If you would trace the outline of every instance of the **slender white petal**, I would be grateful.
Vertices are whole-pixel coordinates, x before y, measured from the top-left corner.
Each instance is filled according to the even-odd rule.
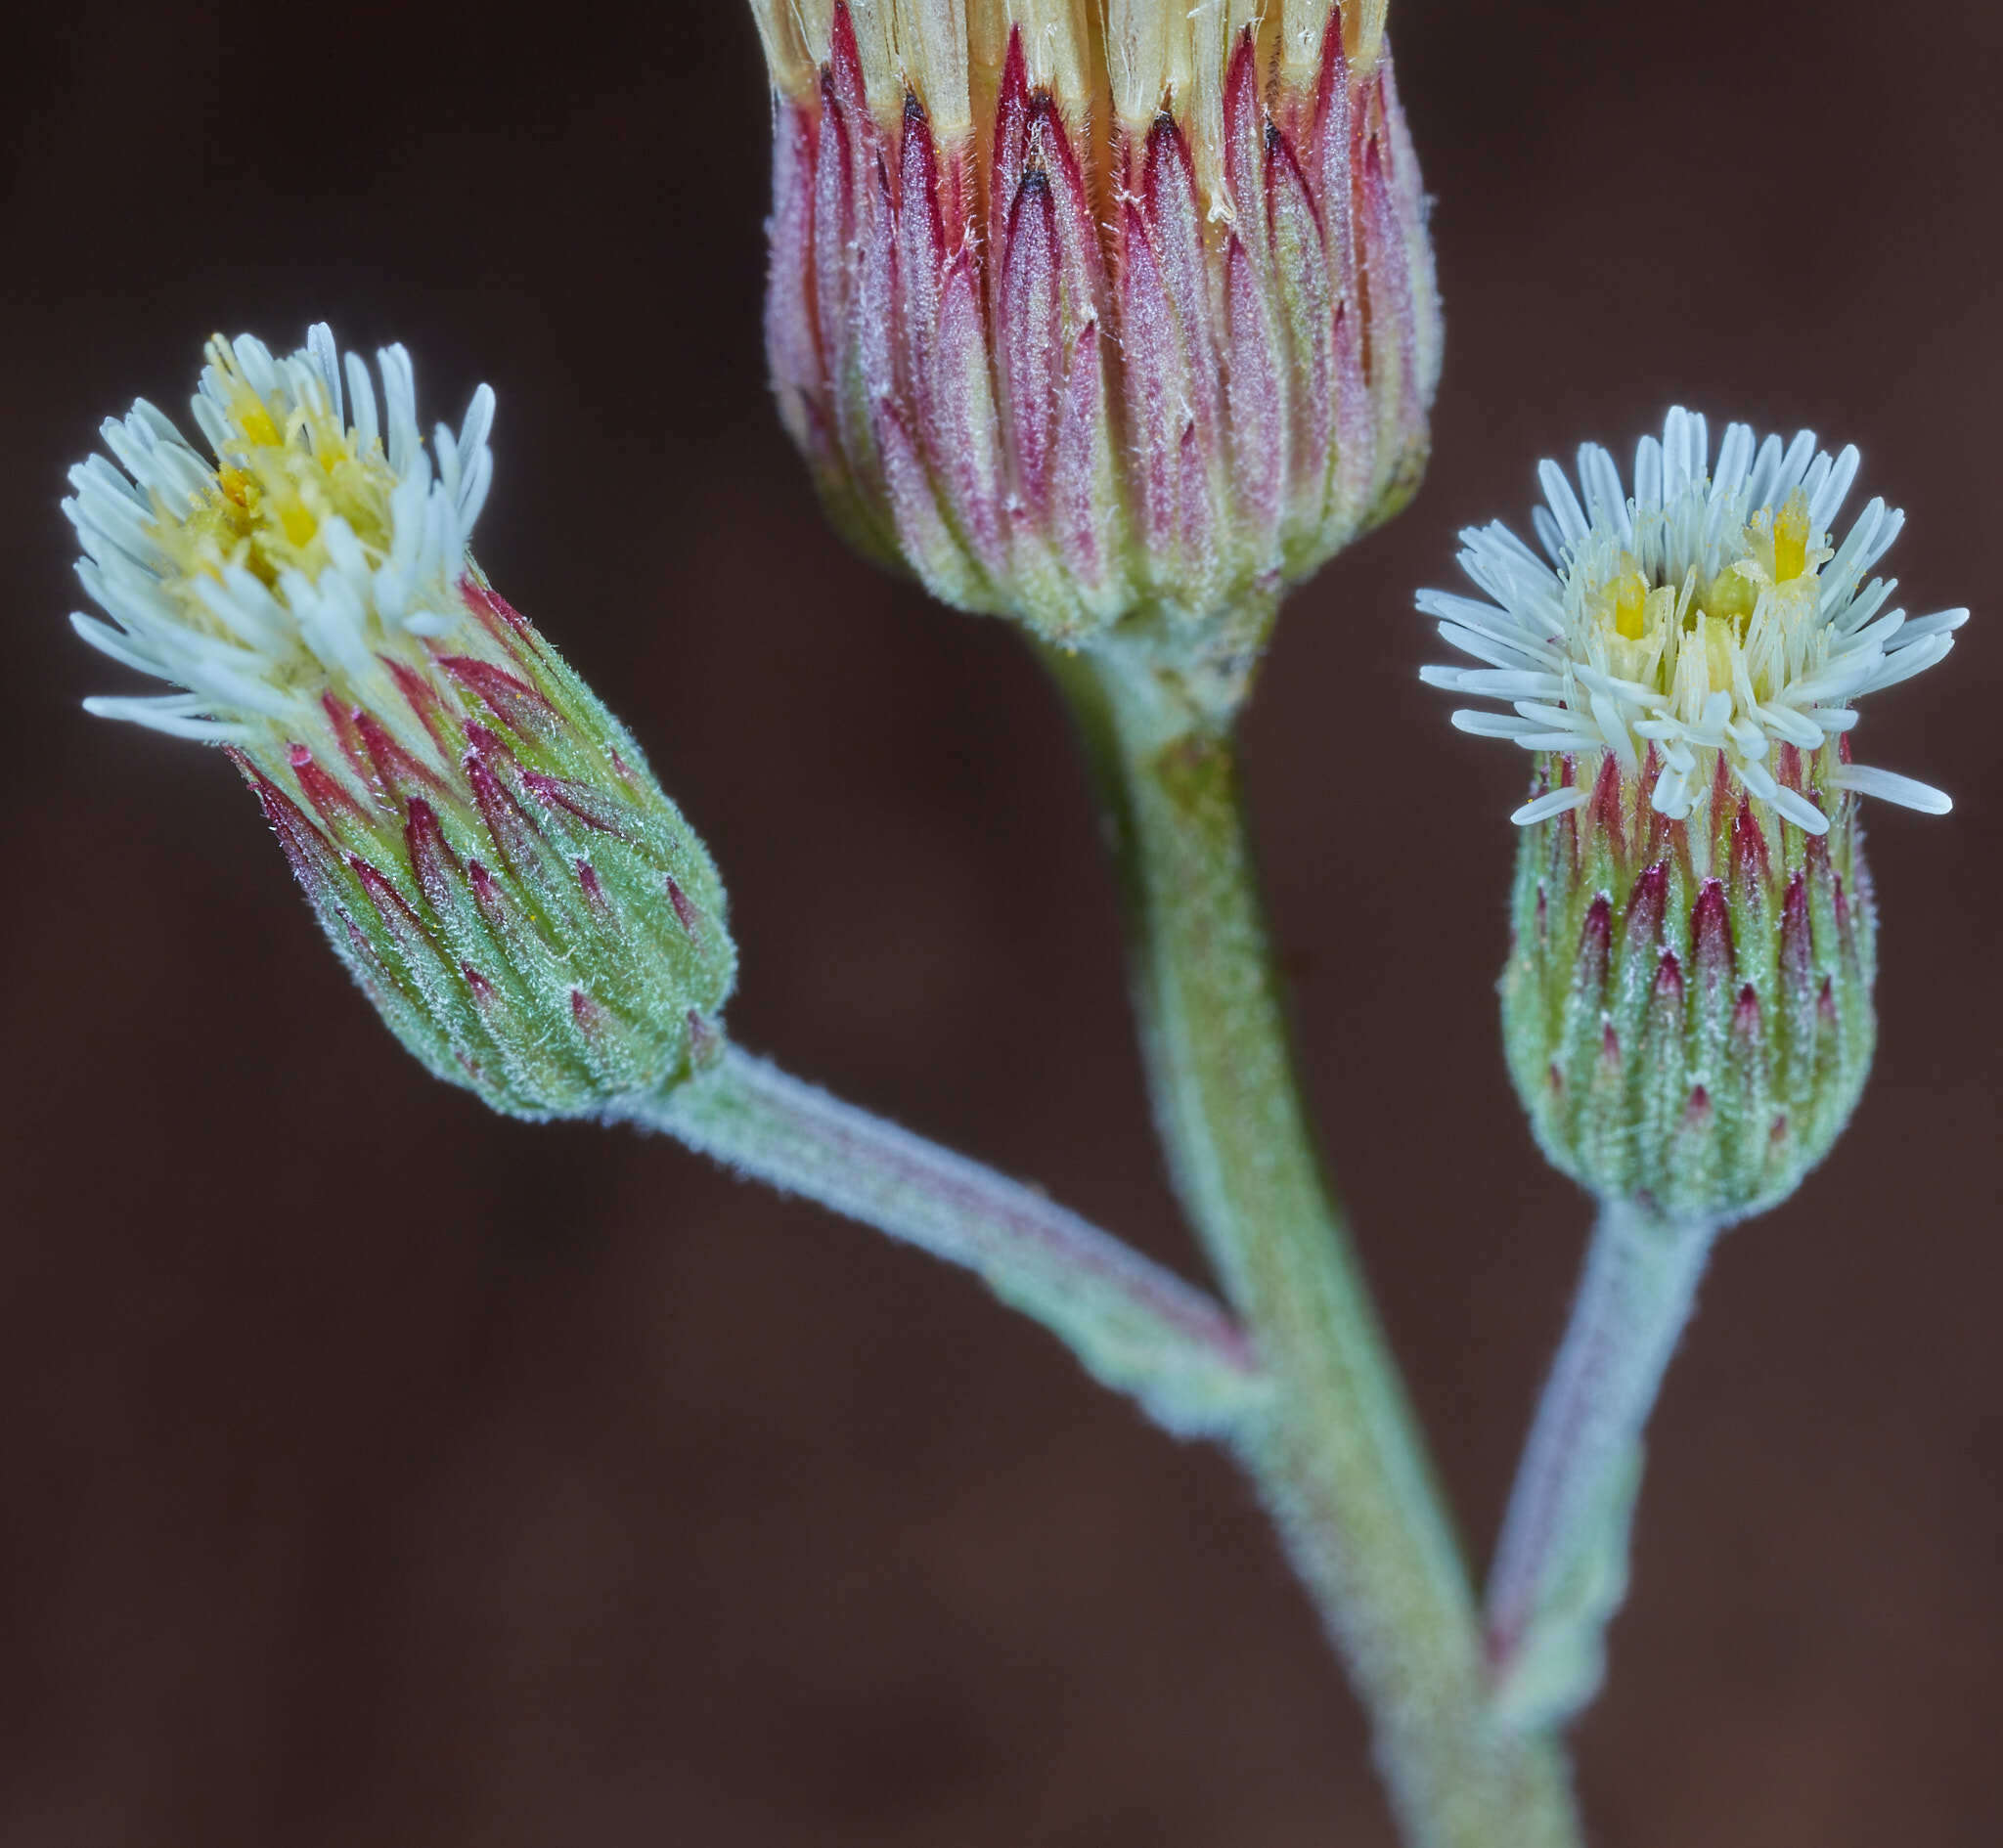
[[[1539,542],[1553,564],[1563,569],[1567,561],[1567,538],[1563,525],[1547,506],[1539,505],[1533,508],[1532,515],[1533,525]]]
[[[345,371],[352,402],[354,427],[361,447],[365,449],[379,442],[379,430],[374,387],[366,364],[359,355],[351,352],[345,356]]]
[[[80,612],[71,612],[70,619],[73,630],[86,642],[111,658],[146,674],[161,677],[165,668],[158,657],[134,641],[125,632]]]
[[[1859,692],[1877,692],[1911,678],[1945,658],[1954,646],[1953,636],[1943,633],[1929,637],[1886,659],[1859,688]]]
[[[1769,434],[1760,445],[1744,486],[1748,505],[1758,506],[1772,504],[1775,500],[1774,484],[1778,478],[1784,450],[1782,440],[1777,434]]]
[[[1944,814],[1952,811],[1952,798],[1943,791],[1909,777],[1880,769],[1852,764],[1839,767],[1833,780],[1841,787],[1928,814]]]
[[[1855,478],[1860,462],[1860,453],[1854,445],[1848,445],[1839,454],[1823,485],[1809,496],[1809,520],[1812,529],[1819,531],[1829,529]]]
[[[1464,529],[1459,535],[1462,545],[1473,550],[1491,546],[1512,554],[1535,573],[1556,585],[1556,578],[1547,565],[1507,526],[1498,521],[1485,528]]]
[[[1460,671],[1457,686],[1451,690],[1511,700],[1563,698],[1564,682],[1560,676],[1545,672],[1469,669]]]
[[[1578,470],[1590,521],[1593,526],[1609,525],[1621,534],[1623,545],[1632,546],[1633,535],[1625,493],[1613,456],[1600,445],[1589,443],[1580,446],[1578,457]]]
[[[1640,773],[1640,759],[1616,702],[1604,694],[1595,692],[1590,697],[1591,711],[1603,742],[1613,750],[1625,774],[1634,775]]]
[[[463,480],[460,492],[460,521],[463,532],[469,536],[483,509],[490,490],[493,476],[493,454],[483,441]],[[462,450],[466,441],[462,435]]]
[[[1804,749],[1818,749],[1824,741],[1823,728],[1807,715],[1777,704],[1761,704],[1756,709],[1758,726],[1777,737]]]
[[[458,451],[464,468],[470,469],[468,459],[484,453],[492,424],[496,401],[494,393],[489,385],[482,383],[476,389],[469,403],[458,439]],[[470,472],[463,476],[460,494],[461,506],[464,511]]]
[[[391,698],[386,657],[425,672],[427,644],[444,642],[472,619],[459,594],[468,538],[491,481],[492,391],[480,386],[457,434],[440,425],[435,467],[419,434],[411,359],[399,345],[381,352],[383,423],[370,371],[357,355],[339,356],[328,328],[316,324],[301,350],[279,358],[255,338],[212,341],[191,410],[214,456],[207,462],[146,401],[102,427],[105,445],[120,465],[96,456],[70,471],[74,494],[65,505],[86,554],[77,567],[85,592],[111,621],[72,617],[79,636],[105,655],[187,689],[174,695],[94,698],[89,710],[200,740],[277,743],[325,726],[321,699],[383,702],[391,729],[420,757],[435,757],[435,743],[407,703]]]
[[[1575,666],[1575,675],[1578,681],[1590,691],[1607,695],[1611,698],[1644,703],[1654,699],[1654,689],[1636,681],[1615,678],[1590,667]]]
[[[1776,802],[1780,792],[1780,786],[1766,767],[1758,763],[1740,763],[1733,766],[1734,771],[1747,788],[1758,797],[1771,803]]]
[[[1635,468],[1635,500],[1637,507],[1659,512],[1664,501],[1664,463],[1661,444],[1652,436],[1644,436],[1637,445]]]
[[[1711,500],[1713,505],[1726,505],[1742,492],[1755,453],[1755,436],[1751,425],[1734,423],[1727,426],[1712,483]]]
[[[1472,709],[1458,709],[1451,714],[1450,722],[1456,728],[1474,735],[1504,738],[1513,738],[1530,734],[1537,729],[1536,724],[1517,717]]]
[[[1907,620],[1893,643],[1888,643],[1888,652],[1907,647],[1917,641],[1936,635],[1950,633],[1965,625],[1971,613],[1967,608],[1956,608]]]
[[[1626,777],[1644,771],[1644,751],[1660,760],[1652,799],[1662,814],[1680,818],[1712,801],[1720,760],[1742,786],[1803,830],[1821,833],[1830,823],[1810,795],[1837,786],[1925,807],[1936,794],[1907,780],[1839,766],[1834,739],[1856,725],[1855,699],[1920,674],[1945,657],[1969,612],[1952,608],[1913,619],[1890,603],[1897,581],[1869,575],[1903,528],[1903,513],[1873,498],[1840,536],[1831,533],[1860,470],[1858,451],[1818,452],[1812,432],[1759,439],[1749,424],[1727,423],[1714,465],[1706,418],[1677,406],[1636,449],[1631,499],[1608,451],[1589,442],[1577,451],[1577,488],[1555,461],[1542,462],[1530,523],[1550,563],[1500,522],[1462,531],[1461,566],[1485,598],[1424,591],[1416,600],[1448,644],[1484,665],[1424,670],[1428,685],[1512,704],[1514,715],[1455,712],[1457,728],[1580,760],[1575,780],[1589,787],[1600,753],[1612,753]]]
[[[1793,789],[1783,785],[1775,787],[1768,798],[1776,809],[1804,832],[1813,835],[1827,834],[1830,826],[1829,816]]]
[[[336,424],[345,425],[341,371],[338,361],[336,346],[330,325],[316,322],[308,330],[307,349],[328,392],[331,415]]]
[[[1451,624],[1442,623],[1439,628],[1442,638],[1451,645],[1496,668],[1512,669],[1534,664],[1536,657],[1519,642],[1497,641]]]
[[[1562,469],[1553,462],[1547,460],[1539,464],[1539,478],[1552,513],[1568,546],[1576,546],[1584,542],[1591,529],[1573,490]]]
[[[171,735],[206,742],[245,742],[255,734],[251,727],[202,718],[204,704],[200,700],[158,697],[90,696],[82,702],[84,709],[94,716],[124,720]]]
[[[1590,800],[1589,791],[1575,787],[1566,787],[1551,791],[1523,805],[1512,813],[1510,819],[1519,826],[1527,826],[1584,806]]]
[[[1875,579],[1859,590],[1848,605],[1830,621],[1829,626],[1832,634],[1840,636],[1851,635],[1867,626],[1896,588],[1897,580]]]

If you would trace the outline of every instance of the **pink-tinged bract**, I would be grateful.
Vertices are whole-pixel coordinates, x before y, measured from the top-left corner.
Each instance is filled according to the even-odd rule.
[[[1828,830],[1813,834],[1784,821],[1716,770],[1712,799],[1684,817],[1667,816],[1651,800],[1666,762],[1652,744],[1636,772],[1625,772],[1612,753],[1599,756],[1584,800],[1520,831],[1511,944],[1501,985],[1505,1048],[1516,1088],[1546,1158],[1598,1196],[1638,1202],[1669,1215],[1726,1220],[1777,1205],[1824,1156],[1850,1117],[1868,1075],[1875,1043],[1876,911],[1855,794],[1810,782],[1811,759],[1786,745],[1773,769],[1784,787],[1827,805]],[[1562,755],[1547,760],[1555,792],[1576,788],[1583,760]]]
[[[721,881],[702,844],[650,775],[637,744],[527,620],[494,592],[466,548],[490,479],[491,392],[482,386],[459,434],[439,425],[428,453],[418,429],[409,356],[383,350],[381,414],[367,368],[317,327],[300,352],[281,358],[250,337],[213,341],[193,413],[213,453],[206,459],[148,403],[103,429],[125,473],[99,457],[71,471],[83,586],[111,621],[74,616],[79,635],[107,654],[187,690],[90,700],[93,711],[224,746],[255,794],[329,941],[399,1038],[436,1075],[471,1088],[496,1109],[526,1117],[595,1114],[675,1085],[721,1049],[717,1017],[735,971]]]
[[[754,0],[776,80],[767,349],[779,411],[838,526],[868,552],[907,567],[948,604],[1013,617],[1064,648],[1132,641],[1208,681],[1227,704],[1240,696],[1282,592],[1408,499],[1422,471],[1440,351],[1439,314],[1419,179],[1376,9],[1226,6],[994,7],[975,0],[793,7]]]

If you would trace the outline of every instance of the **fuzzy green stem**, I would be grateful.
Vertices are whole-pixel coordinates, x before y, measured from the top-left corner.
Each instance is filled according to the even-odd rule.
[[[1625,1596],[1630,1517],[1643,1464],[1641,1436],[1671,1354],[1692,1311],[1697,1287],[1719,1228],[1715,1219],[1670,1217],[1632,1202],[1612,1200],[1602,1207],[1567,1330],[1541,1397],[1511,1497],[1488,1590],[1486,1620],[1497,1707],[1510,1723],[1525,1728],[1551,1727],[1575,1715],[1596,1693],[1604,1672],[1605,1629]]]
[[[1474,1602],[1465,1566],[1316,1151],[1297,1085],[1240,809],[1235,751],[1230,734],[1165,678],[1119,662],[1050,655],[1050,665],[1071,700],[1095,773],[1125,902],[1134,991],[1159,1129],[1180,1198],[1275,1381],[1273,1411],[1240,1449],[1372,1720],[1379,1765],[1404,1835],[1413,1848],[1556,1848],[1579,1840],[1564,1765],[1549,1742],[1510,1735],[1490,1713]]]
[[[1243,1428],[1262,1411],[1269,1393],[1253,1345],[1214,1299],[1032,1189],[843,1102],[745,1052],[727,1046],[711,1069],[657,1097],[631,1101],[612,1115],[665,1132],[745,1175],[809,1199],[977,1273],[999,1297],[1056,1334],[1097,1380],[1136,1399],[1157,1422],[1182,1435],[1225,1436]]]

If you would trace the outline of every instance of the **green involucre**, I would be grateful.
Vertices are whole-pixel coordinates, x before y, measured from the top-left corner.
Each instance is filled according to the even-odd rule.
[[[462,586],[480,654],[438,654],[432,676],[402,686],[451,772],[442,775],[399,746],[370,712],[334,713],[335,762],[321,763],[302,745],[275,764],[264,751],[235,753],[335,950],[400,1040],[436,1076],[473,1090],[498,1111],[528,1118],[597,1114],[634,1094],[659,1094],[713,1059],[723,1042],[716,1017],[733,986],[735,962],[721,879],[704,846],[652,777],[635,741],[540,635],[473,574]]]
[[[1654,760],[1627,777],[1605,756],[1589,805],[1522,830],[1514,891],[1511,951],[1500,985],[1506,1051],[1513,1078],[1542,1151],[1555,1166],[1602,1198],[1639,1201],[1664,1213],[1734,1218],[1782,1201],[1828,1152],[1856,1105],[1874,1051],[1875,909],[1855,797],[1828,787],[1814,759],[1793,772],[1832,816],[1828,834],[1812,837],[1723,779],[1687,822],[1667,820],[1648,806]],[[1570,778],[1572,769],[1545,763],[1540,787]]]

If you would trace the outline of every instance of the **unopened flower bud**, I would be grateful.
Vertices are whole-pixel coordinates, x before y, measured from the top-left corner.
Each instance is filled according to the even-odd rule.
[[[254,791],[329,940],[393,1031],[430,1070],[520,1117],[586,1114],[679,1081],[722,1044],[716,1020],[735,966],[719,877],[703,846],[654,781],[632,738],[527,621],[495,593],[466,549],[490,482],[492,391],[480,386],[459,433],[439,425],[428,456],[417,423],[411,362],[399,345],[379,353],[382,402],[358,355],[339,362],[329,330],[315,326],[303,350],[281,359],[251,337],[211,340],[193,414],[215,458],[204,458],[148,402],[102,429],[124,473],[96,457],[70,471],[84,588],[113,623],[76,614],[77,633],[112,658],[187,689],[181,694],[90,699],[91,711],[224,746]]]
[[[1422,470],[1440,350],[1438,308],[1420,184],[1376,4],[1029,0],[1007,8],[954,0],[754,0],[777,93],[767,351],[782,416],[838,524],[866,550],[905,564],[944,602],[1015,618],[1063,648],[1103,646],[1116,626],[1163,664],[1212,681],[1224,705],[1240,696],[1282,592],[1408,499]]]
[[[1896,537],[1904,516],[1874,499],[1839,541],[1833,529],[1859,464],[1857,450],[1818,454],[1811,432],[1758,443],[1749,425],[1729,425],[1714,465],[1704,419],[1678,408],[1638,450],[1631,497],[1607,452],[1592,444],[1579,452],[1579,491],[1547,461],[1535,520],[1544,558],[1499,523],[1463,533],[1462,566],[1490,600],[1426,591],[1418,600],[1449,643],[1485,665],[1424,670],[1429,683],[1510,703],[1512,713],[1456,712],[1460,729],[1511,739],[1534,755],[1532,798],[1514,813],[1521,836],[1502,1008],[1510,1071],[1547,1158],[1596,1193],[1683,1214],[1727,1219],[1775,1205],[1828,1151],[1858,1100],[1874,1048],[1875,909],[1858,811],[1865,795],[1938,814],[1951,806],[1940,791],[1850,759],[1856,698],[1919,674],[1948,653],[1965,608],[1913,619],[1888,605],[1896,581],[1866,577]]]

